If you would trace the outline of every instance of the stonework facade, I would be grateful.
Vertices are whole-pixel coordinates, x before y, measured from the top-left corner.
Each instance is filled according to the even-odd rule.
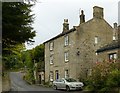
[[[105,61],[114,62],[120,62],[120,39],[119,35],[120,31],[120,26],[117,26],[117,23],[114,23],[113,36],[113,41],[110,43],[102,47],[96,51],[98,54],[99,62]]]
[[[105,45],[111,42],[113,38],[113,29],[104,19],[104,15],[103,8],[96,6],[94,6],[93,9],[93,18],[85,22],[85,16],[83,11],[81,11],[80,19],[80,23],[78,26],[74,26],[73,28],[69,30],[69,27],[68,20],[64,20],[63,27],[63,32],[57,36],[49,40],[44,43],[45,45],[45,82],[49,82],[59,78],[67,77],[71,77],[78,80],[78,78],[84,78],[88,76],[89,75],[93,65],[98,59],[96,52],[96,50]]]

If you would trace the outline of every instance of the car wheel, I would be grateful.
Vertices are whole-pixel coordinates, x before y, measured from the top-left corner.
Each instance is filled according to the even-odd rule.
[[[66,86],[66,91],[70,91],[70,90],[69,86]]]
[[[57,90],[57,86],[55,85],[54,84],[53,89]]]

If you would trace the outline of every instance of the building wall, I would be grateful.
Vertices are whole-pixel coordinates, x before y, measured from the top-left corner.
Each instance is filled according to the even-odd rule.
[[[97,56],[95,51],[101,47],[111,42],[112,40],[112,30],[113,30],[111,26],[109,25],[108,24],[104,19],[94,18],[89,21],[80,25],[80,27],[78,27],[78,30],[76,34],[77,34],[76,37],[76,45],[79,49],[80,53],[79,59],[78,59],[80,64],[79,66],[81,67],[79,67],[81,70],[81,72],[79,73],[81,77],[86,76],[86,74],[89,74],[89,70],[92,69],[93,63],[97,62],[100,59]],[[98,42],[99,43],[95,44],[95,39],[96,35],[98,38]]]
[[[59,75],[60,77],[58,78],[63,78],[65,75],[65,70],[68,70],[69,72],[69,76],[75,78],[76,78],[76,64],[77,66],[76,61],[76,52],[74,48],[75,48],[75,43],[76,35],[75,37],[76,32],[74,32],[67,34],[69,37],[69,45],[67,46],[64,45],[64,41],[65,35],[50,42],[52,42],[54,42],[54,47],[53,51],[50,51],[49,48],[49,44],[51,43],[49,42],[45,44],[45,80],[48,81],[49,81],[49,77],[50,71],[53,71],[54,75],[54,81],[55,79],[55,70],[59,70]],[[70,61],[66,62],[65,63],[64,55],[65,52],[68,52],[68,56],[69,54],[68,59]],[[50,64],[49,59],[50,61],[50,55],[53,55],[53,64]]]
[[[104,51],[99,53],[98,54],[99,59],[100,58],[98,62],[109,61],[109,54],[116,53],[117,55],[117,60],[119,63],[120,59],[120,55],[119,57],[120,49],[115,49],[113,50]]]
[[[80,78],[78,77],[85,78],[89,73],[90,69],[92,69],[93,64],[99,60],[100,60],[98,56],[95,54],[96,50],[105,45],[111,42],[112,41],[113,33],[112,34],[113,28],[102,18],[94,17],[94,18],[86,22],[81,24],[77,27],[76,26],[76,31],[72,32],[68,34],[69,36],[69,45],[65,47],[64,44],[64,37],[66,36],[62,36],[53,40],[54,43],[54,47],[53,51],[50,51],[49,48],[49,43],[52,42],[52,41],[45,43],[45,80],[46,82],[49,81],[49,77],[50,71],[53,71],[54,73],[54,81],[55,79],[55,70],[59,70],[60,79],[61,78],[63,78],[65,74],[65,70],[68,69],[69,71],[69,77],[71,77],[76,79]],[[67,62],[64,61],[64,54],[67,50],[69,54],[69,61]],[[50,65],[49,59],[50,61],[50,55],[53,54],[53,58],[54,64]],[[98,38],[98,42],[99,43],[95,44],[95,39],[96,35]]]

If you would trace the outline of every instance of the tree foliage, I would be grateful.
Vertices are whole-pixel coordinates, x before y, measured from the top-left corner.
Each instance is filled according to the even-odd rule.
[[[44,45],[42,44],[40,45],[35,47],[34,51],[33,49],[34,53],[34,58],[36,62],[44,61]]]
[[[32,54],[31,56],[32,50],[26,50],[28,51],[23,51],[22,54],[22,58],[21,56],[22,60],[22,61],[24,65],[25,66],[30,69],[32,69],[34,65],[34,61],[32,59]]]
[[[25,65],[29,68],[33,68],[34,64],[34,63],[38,63],[42,64],[42,67],[44,67],[44,45],[42,44],[38,46],[37,46],[34,48],[30,50],[24,51],[22,53],[22,60]]]
[[[3,56],[2,60],[3,58],[2,62],[3,60],[3,67],[7,69],[13,68],[18,69],[22,67],[23,65],[23,63],[21,59],[22,55],[22,51],[26,49],[25,48],[24,44],[20,44],[18,45],[14,46],[16,47],[11,48],[12,50],[10,54],[8,56],[8,54]]]
[[[39,71],[43,71],[45,66],[44,63],[44,45],[42,44],[38,46],[37,46],[34,48],[30,50],[24,51],[22,53],[22,60],[24,64],[25,67],[27,67],[27,72],[25,77],[23,78],[29,82],[33,82],[34,80],[34,76],[33,78],[34,72],[34,71],[39,72]],[[34,65],[37,64],[37,66]]]
[[[2,5],[2,11],[3,9],[2,14],[2,42],[3,50],[3,54],[7,54],[11,52],[12,50],[11,48],[15,47],[15,45],[21,44],[27,42],[33,42],[33,40],[32,40],[35,35],[35,31],[34,31],[32,26],[30,25],[33,23],[34,17],[33,19],[33,14],[31,14],[31,7],[33,6],[32,4],[28,4],[21,2],[3,2]]]

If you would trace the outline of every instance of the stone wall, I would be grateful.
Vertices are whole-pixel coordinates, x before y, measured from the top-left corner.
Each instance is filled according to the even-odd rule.
[[[55,79],[55,70],[59,70],[59,74],[60,78],[63,78],[65,74],[65,72],[66,68],[69,72],[70,77],[76,78],[76,73],[78,70],[77,68],[76,70],[76,65],[79,65],[76,62],[76,51],[77,49],[75,47],[75,41],[76,37],[75,36],[76,32],[73,32],[68,34],[69,38],[69,45],[67,46],[64,45],[64,40],[65,36],[63,36],[54,40],[53,43],[54,41],[54,47],[53,51],[50,51],[49,48],[49,42],[45,44],[45,80],[48,81],[49,79],[49,72],[52,71],[54,72],[54,81]],[[69,55],[68,60],[70,61],[66,62],[65,63],[64,54],[65,52],[68,52]],[[53,64],[50,64],[49,59],[50,61],[50,55],[53,55]]]
[[[97,15],[95,16],[90,20],[86,22],[82,23],[78,26],[74,27],[76,28],[76,31],[71,32],[67,34],[69,37],[69,44],[68,46],[64,46],[64,41],[65,35],[64,35],[60,37],[50,41],[46,43],[45,44],[45,80],[46,82],[49,81],[49,77],[50,71],[53,71],[54,73],[54,81],[55,79],[55,70],[59,70],[59,74],[60,78],[63,78],[65,75],[65,70],[68,69],[69,71],[69,77],[71,77],[77,79],[80,77],[83,78],[87,77],[87,76],[89,73],[90,69],[92,69],[93,64],[99,60],[100,60],[98,56],[96,54],[96,50],[105,45],[111,42],[112,41],[113,33],[113,28],[102,18],[104,18],[100,8],[100,12],[101,16],[96,17]],[[67,62],[65,62],[64,58],[64,54],[67,50],[69,54],[69,61]],[[53,51],[51,51],[49,50],[49,46],[50,42],[54,42],[54,47]],[[53,60],[54,64],[50,64],[49,59],[50,61],[50,55],[53,55]],[[95,37],[97,37],[97,45],[95,42]],[[98,8],[97,6],[97,12],[99,9]]]

